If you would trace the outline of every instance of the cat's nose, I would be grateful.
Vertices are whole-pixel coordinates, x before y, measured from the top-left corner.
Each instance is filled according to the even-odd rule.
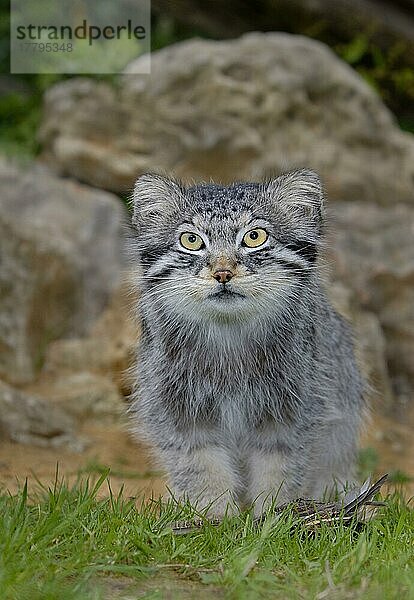
[[[226,269],[218,269],[220,270],[216,270],[213,274],[213,277],[219,282],[224,284],[230,281],[234,275],[235,274],[231,271]]]

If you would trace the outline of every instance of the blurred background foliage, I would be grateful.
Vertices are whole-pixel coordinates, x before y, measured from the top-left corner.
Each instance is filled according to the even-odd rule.
[[[308,20],[299,20],[294,12],[285,16],[279,30],[303,34],[328,44],[334,52],[355,69],[380,95],[386,104],[395,115],[401,128],[414,133],[414,69],[406,59],[406,48],[404,42],[396,42],[385,49],[379,47],[373,38],[372,31],[356,30],[352,38],[344,41],[343,36],[335,35],[322,19],[313,21],[311,27]],[[45,90],[55,82],[70,77],[70,75],[50,74],[10,75],[9,34],[9,1],[0,0],[0,151],[7,155],[18,156],[22,160],[32,157],[40,151],[36,136],[41,114],[42,96]],[[151,46],[154,51],[176,42],[197,36],[211,39],[226,37],[221,30],[217,35],[213,35],[210,27],[203,27],[196,18],[192,25],[188,19],[179,19],[160,10],[152,16]],[[115,79],[115,76],[90,75],[96,79]],[[259,29],[252,24],[252,30]]]

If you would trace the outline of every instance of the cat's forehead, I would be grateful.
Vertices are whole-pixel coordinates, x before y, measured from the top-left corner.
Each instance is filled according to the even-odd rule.
[[[249,183],[235,183],[229,186],[213,184],[200,184],[190,188],[186,192],[187,199],[193,208],[202,212],[210,212],[213,216],[216,211],[220,214],[224,212],[228,214],[243,210],[250,209],[256,198],[260,188],[259,184]]]
[[[259,184],[233,184],[230,186],[224,186],[213,184],[204,184],[196,186],[187,190],[187,199],[192,213],[192,221],[201,228],[210,227],[215,223],[219,225],[240,227],[244,225],[250,220],[253,209],[257,202],[257,198],[259,190]]]

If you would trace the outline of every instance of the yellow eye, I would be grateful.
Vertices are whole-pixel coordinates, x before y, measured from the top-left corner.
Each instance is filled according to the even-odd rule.
[[[252,248],[256,248],[264,244],[268,237],[267,232],[263,229],[258,228],[248,231],[244,236],[242,242],[245,246]]]
[[[180,235],[180,243],[185,249],[190,250],[196,251],[201,249],[204,245],[202,238],[198,234],[190,232],[186,232]]]

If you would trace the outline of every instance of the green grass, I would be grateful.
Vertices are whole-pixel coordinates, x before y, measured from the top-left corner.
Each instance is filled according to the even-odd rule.
[[[312,536],[300,528],[292,529],[291,517],[287,515],[276,521],[269,516],[263,527],[255,528],[248,513],[227,519],[218,528],[207,524],[202,530],[185,536],[173,536],[170,522],[192,517],[192,507],[156,501],[148,502],[136,508],[134,500],[112,494],[106,499],[96,499],[98,488],[107,485],[104,473],[94,485],[83,478],[72,489],[59,481],[50,489],[28,494],[26,486],[15,496],[0,494],[0,587],[2,600],[54,600],[114,598],[235,598],[332,599],[365,598],[369,599],[414,598],[414,511],[396,494],[389,498],[381,514],[359,533],[345,525],[325,526]]]

